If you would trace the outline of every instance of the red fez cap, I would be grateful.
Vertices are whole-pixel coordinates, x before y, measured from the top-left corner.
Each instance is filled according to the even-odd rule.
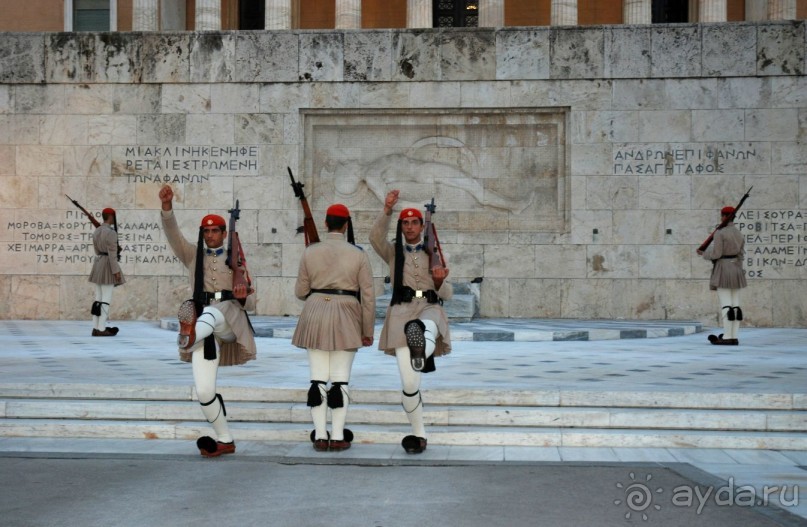
[[[345,218],[349,218],[350,214],[349,210],[345,205],[336,203],[332,205],[327,209],[326,214],[327,216],[331,216]]]
[[[211,227],[215,226],[223,228],[227,227],[226,226],[226,222],[224,218],[218,215],[213,214],[209,214],[204,217],[201,222],[201,227]]]
[[[116,211],[112,208],[107,207],[109,208],[105,208],[102,210],[102,214],[115,216],[116,215]]]
[[[402,220],[406,218],[416,217],[422,220],[423,218],[422,214],[420,210],[415,208],[407,208],[402,210],[399,216],[399,220]]]
[[[724,215],[729,215],[734,213],[735,212],[735,208],[731,206],[726,206],[721,209],[721,214]]]

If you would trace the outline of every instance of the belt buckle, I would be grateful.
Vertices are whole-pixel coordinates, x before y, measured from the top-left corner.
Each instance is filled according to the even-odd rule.
[[[424,296],[424,292],[421,290],[416,290],[415,293],[415,298],[423,298]]]
[[[215,292],[214,293],[214,299],[218,301],[220,301],[222,298],[222,291],[217,291]]]

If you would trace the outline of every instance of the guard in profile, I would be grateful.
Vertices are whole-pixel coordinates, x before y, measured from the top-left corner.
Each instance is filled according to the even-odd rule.
[[[738,335],[740,323],[743,319],[743,312],[740,305],[740,291],[747,286],[743,265],[744,249],[744,238],[733,222],[736,211],[736,207],[726,206],[721,209],[721,223],[711,236],[712,243],[705,248],[698,248],[697,253],[713,263],[710,279],[710,290],[716,291],[720,302],[723,333],[716,335],[709,335],[708,339],[712,345],[739,345]]]
[[[120,258],[118,240],[116,212],[113,208],[104,208],[102,212],[102,223],[94,222],[96,228],[92,236],[95,258],[88,282],[95,284],[95,300],[91,307],[91,314],[93,318],[93,329],[91,335],[95,337],[110,337],[118,334],[119,328],[114,326],[107,326],[114,288],[125,283],[119,262]]]

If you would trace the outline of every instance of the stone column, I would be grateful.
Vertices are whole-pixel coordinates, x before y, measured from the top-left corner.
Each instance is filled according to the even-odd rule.
[[[265,30],[287,30],[291,29],[292,10],[292,0],[265,0]]]
[[[195,31],[219,31],[221,28],[221,4],[220,0],[196,0],[195,23]]]
[[[159,27],[158,23],[159,19],[159,0],[134,0],[132,7],[132,31],[158,31]]]
[[[407,0],[407,28],[429,28],[433,27],[433,11],[432,0]]]
[[[795,20],[797,12],[797,0],[768,0],[768,20]]]
[[[560,26],[577,25],[578,13],[578,4],[577,0],[552,0],[551,5],[551,17],[550,24],[553,26]]]
[[[652,24],[652,0],[624,0],[623,9],[623,24]]]
[[[727,0],[702,0],[699,4],[699,16],[698,21],[703,23],[718,22],[727,22]]]
[[[336,0],[335,13],[335,29],[361,29],[361,0]]]
[[[504,27],[504,0],[479,0],[479,8],[478,27]]]

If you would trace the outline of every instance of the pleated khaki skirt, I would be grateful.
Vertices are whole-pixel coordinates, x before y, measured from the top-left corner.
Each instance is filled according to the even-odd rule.
[[[362,346],[361,333],[361,305],[356,297],[345,295],[331,295],[319,293],[314,293],[306,300],[292,339],[292,344],[300,348],[333,351],[343,350],[348,351],[355,351]]]

